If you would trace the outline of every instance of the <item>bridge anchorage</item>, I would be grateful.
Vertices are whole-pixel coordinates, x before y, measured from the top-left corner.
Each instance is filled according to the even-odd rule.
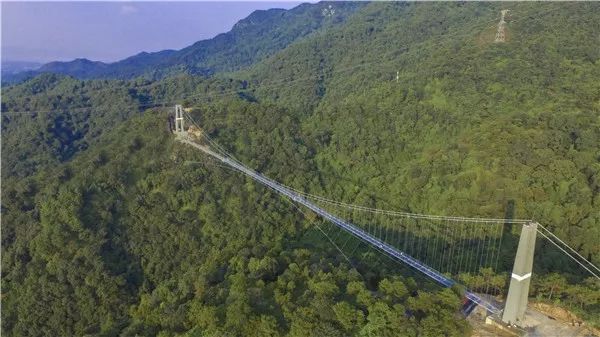
[[[176,105],[175,110],[175,130],[176,140],[192,147],[238,171],[295,203],[307,208],[337,228],[397,261],[415,269],[444,287],[460,286],[465,289],[463,312],[468,315],[478,305],[484,309],[489,322],[502,326],[522,327],[528,302],[529,288],[533,270],[533,260],[537,233],[544,237],[600,281],[600,269],[587,260],[543,226],[530,220],[453,217],[399,212],[349,204],[310,194],[284,185],[261,174],[246,166],[224,150],[205,133],[181,105]],[[508,223],[522,225],[508,291],[503,310],[492,300],[471,290],[451,277],[465,270],[479,272],[483,266],[497,269],[504,227]],[[380,226],[374,221],[360,221],[363,214],[371,214],[384,224]],[[192,126],[184,130],[184,113]],[[347,217],[336,215],[336,211],[345,210]],[[434,239],[423,239],[425,233]],[[485,249],[487,243],[493,248]]]

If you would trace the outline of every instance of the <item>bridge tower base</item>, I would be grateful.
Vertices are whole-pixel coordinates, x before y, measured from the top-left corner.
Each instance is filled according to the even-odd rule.
[[[527,306],[529,289],[532,272],[534,254],[537,229],[537,223],[531,222],[523,225],[513,269],[507,298],[502,317],[502,321],[509,324],[519,325],[523,322]]]

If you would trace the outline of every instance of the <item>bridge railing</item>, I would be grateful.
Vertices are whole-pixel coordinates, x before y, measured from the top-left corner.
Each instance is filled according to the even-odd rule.
[[[207,147],[196,143],[189,138],[185,137],[178,137],[179,141],[192,146],[234,168],[255,180],[298,203],[308,208],[323,218],[333,223],[342,229],[356,237],[370,244],[379,250],[419,271],[445,287],[452,287],[456,282],[418,260],[373,236],[354,225],[330,213],[293,191],[249,168],[227,157],[221,155],[213,151]],[[500,309],[495,306],[473,292],[465,291],[465,297],[483,307],[487,310],[493,313],[499,313]]]

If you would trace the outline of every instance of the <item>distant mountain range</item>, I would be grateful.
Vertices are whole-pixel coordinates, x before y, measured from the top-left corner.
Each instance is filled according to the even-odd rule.
[[[42,63],[25,61],[7,61],[3,60],[1,66],[2,76],[15,74],[26,71],[30,71],[39,69],[43,65]]]
[[[216,72],[234,71],[257,62],[283,49],[295,41],[316,31],[345,22],[346,18],[367,3],[361,2],[344,2],[336,3],[334,12],[329,10],[330,2],[323,2],[316,4],[303,4],[289,10],[277,9],[257,10],[244,19],[235,24],[231,31],[218,35],[214,38],[200,41],[180,50],[165,50],[151,53],[143,52],[117,62],[109,63],[80,59],[67,62],[50,62],[38,68],[23,68],[19,71],[3,72],[3,83],[16,83],[33,77],[42,73],[51,73],[68,75],[81,79],[128,79],[141,76],[151,79],[158,79],[172,74],[183,73],[205,75],[210,75]]]
[[[403,265],[397,266],[315,216],[294,208],[276,195],[176,141],[168,129],[167,114],[175,104],[183,104],[204,134],[248,166],[289,186],[349,204],[422,213],[534,219],[562,237],[590,262],[600,262],[600,51],[598,41],[600,2],[380,2],[365,3],[323,3],[302,5],[294,9],[255,12],[228,32],[178,51],[143,53],[111,64],[82,60],[50,63],[21,77],[48,71],[104,80],[84,80],[60,74],[44,73],[19,84],[3,87],[1,104],[2,336],[245,336],[256,337],[355,336],[470,336],[473,332],[458,312],[464,288],[440,289]],[[503,298],[513,262],[520,228],[516,224],[488,223],[483,227],[457,221],[451,230],[444,222],[350,211],[331,204],[340,214],[362,225],[386,224],[397,243],[431,262],[430,241],[434,240],[437,268],[451,268],[452,262],[476,260],[480,250],[495,256],[494,267],[478,268],[479,261],[471,261],[465,272],[449,274],[469,288]],[[536,245],[536,275],[530,293],[536,301],[549,299],[572,311],[590,326],[600,327],[599,284],[555,247],[543,241]],[[502,10],[506,10],[504,42],[495,42]],[[485,238],[492,231],[498,244],[487,245]],[[472,232],[469,240],[455,232]],[[459,243],[461,253],[452,253]]]

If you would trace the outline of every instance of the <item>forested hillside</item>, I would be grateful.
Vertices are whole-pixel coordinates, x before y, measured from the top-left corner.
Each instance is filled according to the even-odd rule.
[[[374,207],[432,214],[503,217],[509,204],[515,204],[515,217],[535,219],[558,234],[596,265],[600,260],[600,55],[597,42],[600,7],[598,3],[378,3],[356,5],[332,3],[349,11],[344,20],[321,30],[323,17],[302,14],[287,24],[296,36],[270,50],[270,38],[246,35],[244,44],[258,47],[232,66],[215,57],[212,77],[178,74],[161,79],[85,80],[48,73],[2,90],[2,330],[8,336],[54,336],[59,335],[136,336],[468,336],[471,330],[459,312],[460,290],[440,288],[408,269],[360,245],[346,260],[317,229],[325,223],[213,160],[175,142],[166,128],[166,112],[175,103],[184,104],[207,133],[246,164],[285,184],[337,200]],[[575,310],[591,324],[600,325],[600,285],[540,239],[530,296]],[[499,10],[509,8],[506,43],[493,43]],[[513,252],[506,251],[496,278],[505,283]],[[240,22],[233,31],[255,32],[244,24],[268,25],[252,16]],[[323,13],[323,3],[297,8],[298,13]],[[482,274],[460,275],[474,289]],[[204,60],[204,55],[190,50],[190,59]]]
[[[508,42],[493,44],[493,21],[503,4],[417,4],[413,6],[395,5],[369,6],[343,28],[296,44],[249,71],[259,84],[309,73],[313,75],[279,85],[259,86],[253,95],[259,99],[276,101],[310,114],[303,121],[303,129],[313,137],[321,175],[333,177],[323,185],[331,190],[323,192],[353,202],[361,201],[360,191],[375,191],[393,201],[381,207],[439,214],[501,216],[508,200],[515,200],[517,217],[534,219],[556,229],[562,236],[571,238],[586,256],[595,261],[600,261],[600,205],[597,198],[600,188],[600,132],[598,114],[600,110],[599,50],[593,41],[597,38],[598,4],[536,6],[532,4],[513,5],[508,27]],[[322,52],[314,58],[314,49]]]
[[[209,76],[217,72],[234,71],[255,63],[283,49],[295,41],[320,30],[324,30],[344,23],[347,18],[367,3],[357,2],[335,2],[335,11],[329,11],[330,2],[322,2],[317,4],[304,4],[290,10],[277,9],[259,10],[239,22],[228,32],[218,35],[211,39],[203,40],[180,50],[165,50],[151,53],[143,52],[120,61],[112,63],[95,62],[85,59],[78,59],[67,62],[50,62],[35,70],[16,74],[6,74],[2,80],[6,82],[17,82],[44,73],[69,75],[81,79],[130,79],[142,76],[151,79],[159,79],[170,75],[189,74]]]

